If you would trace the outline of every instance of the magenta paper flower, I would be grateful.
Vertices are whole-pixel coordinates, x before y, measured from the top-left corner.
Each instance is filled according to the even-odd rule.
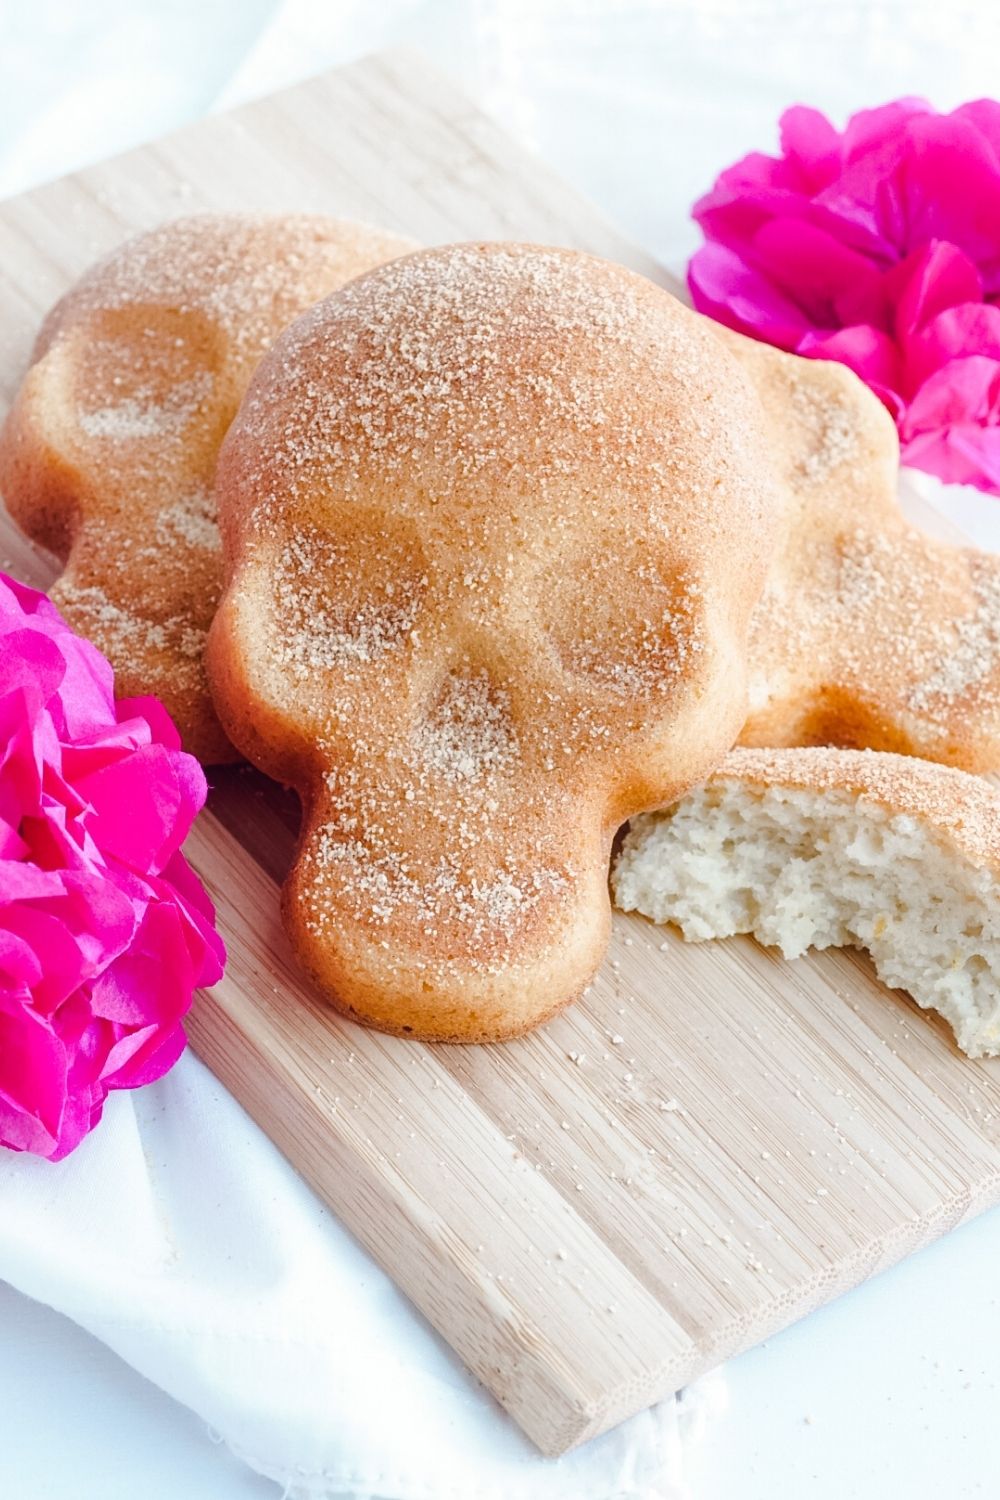
[[[732,328],[799,354],[845,362],[879,395],[897,422],[903,461],[943,478],[1000,493],[1000,103],[982,99],[940,115],[924,100],[904,99],[852,116],[841,133],[818,111],[797,105],[781,117],[781,157],[753,153],[726,170],[692,211],[708,242],[690,260],[689,283],[695,306]]]
[[[224,953],[210,901],[179,850],[207,791],[198,762],[180,750],[177,732],[155,699],[114,702],[112,668],[96,649],[73,633],[46,597],[0,574],[0,1144],[57,1160],[73,1149],[99,1119],[109,1089],[137,1087],[164,1074],[185,1046],[181,1022],[196,986],[215,982],[221,976]]]

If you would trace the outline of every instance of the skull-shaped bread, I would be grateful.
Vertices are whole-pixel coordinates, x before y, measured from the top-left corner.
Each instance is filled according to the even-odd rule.
[[[263,360],[221,451],[216,483],[227,583],[209,638],[207,668],[220,717],[235,744],[264,771],[296,787],[304,805],[303,835],[284,895],[286,926],[299,957],[340,1010],[385,1029],[434,1039],[479,1040],[515,1035],[548,1016],[584,988],[601,958],[609,928],[608,869],[612,834],[631,813],[669,800],[717,763],[744,721],[747,626],[763,582],[779,506],[755,390],[705,322],[646,279],[587,255],[531,245],[453,245],[409,256],[362,277],[297,320]]]
[[[51,595],[69,622],[107,654],[115,667],[119,696],[153,693],[164,701],[181,731],[185,746],[207,763],[236,758],[211,707],[202,662],[203,643],[221,588],[218,533],[211,488],[218,448],[261,355],[279,331],[309,305],[370,267],[413,248],[413,243],[377,230],[316,216],[261,217],[205,215],[177,221],[131,240],[89,271],[50,313],[39,335],[30,368],[0,439],[0,491],[20,527],[67,562]]]
[[[740,740],[747,746],[782,747],[822,744],[896,751],[983,772],[1000,770],[1000,557],[940,542],[906,522],[897,499],[898,444],[892,421],[880,402],[842,365],[801,359],[717,328],[756,384],[768,423],[774,459],[788,498],[780,538],[750,634],[750,715]]]

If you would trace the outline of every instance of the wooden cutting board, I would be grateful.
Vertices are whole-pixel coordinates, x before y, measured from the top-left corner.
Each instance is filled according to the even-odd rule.
[[[246,770],[218,775],[210,806],[191,839],[190,855],[213,893],[231,956],[226,980],[196,1002],[189,1030],[195,1049],[546,1454],[556,1454],[620,1421],[718,1362],[768,1335],[1000,1198],[1000,1062],[972,1063],[957,1053],[945,1029],[878,984],[862,957],[840,951],[787,964],[747,939],[690,948],[640,919],[617,916],[609,958],[587,998],[529,1039],[497,1047],[431,1047],[363,1031],[326,1010],[299,980],[278,923],[278,884],[290,862],[296,817],[290,799]],[[0,395],[10,400],[41,314],[88,262],[140,226],[192,209],[310,209],[366,218],[430,241],[513,236],[585,247],[657,276],[656,267],[417,59],[392,54],[342,69],[0,205]],[[55,568],[2,521],[0,564],[42,586]]]

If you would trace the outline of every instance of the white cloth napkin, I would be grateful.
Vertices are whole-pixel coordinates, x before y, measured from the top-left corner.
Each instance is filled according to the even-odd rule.
[[[168,1078],[136,1094],[112,1096],[102,1126],[68,1159],[56,1165],[0,1151],[0,1279],[79,1322],[150,1379],[196,1411],[251,1467],[285,1485],[288,1500],[346,1497],[350,1500],[672,1500],[683,1495],[681,1432],[696,1423],[715,1395],[711,1381],[695,1402],[666,1402],[558,1461],[544,1460],[284,1161],[272,1145],[192,1054]]]

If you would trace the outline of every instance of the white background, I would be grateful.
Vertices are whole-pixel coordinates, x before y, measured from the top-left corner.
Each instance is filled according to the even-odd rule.
[[[506,0],[351,3],[347,0],[213,0],[152,4],[136,0],[0,0],[0,193],[7,193],[377,46],[406,41],[437,59],[475,97],[665,260],[677,265],[695,242],[686,209],[719,167],[749,148],[773,145],[775,115],[793,99],[818,104],[841,120],[849,109],[907,92],[927,92],[941,107],[1000,88],[1000,26],[991,4],[785,0],[619,0]],[[695,1500],[882,1500],[959,1500],[1000,1495],[1000,1460],[994,1438],[1000,1371],[1000,1214],[986,1216],[727,1367],[728,1401],[690,1461]],[[276,1487],[251,1475],[207,1436],[199,1422],[65,1320],[0,1287],[0,1497],[8,1500],[247,1500],[278,1495]],[[1000,501],[963,497],[953,507],[983,542],[1000,546]]]

